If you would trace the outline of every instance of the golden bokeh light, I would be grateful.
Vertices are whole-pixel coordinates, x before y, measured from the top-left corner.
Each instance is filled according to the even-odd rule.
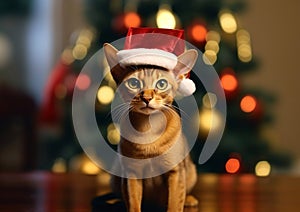
[[[73,56],[72,49],[70,48],[66,48],[63,52],[61,56],[62,62],[67,65],[69,65],[74,62],[75,58]]]
[[[175,29],[176,25],[176,19],[174,14],[172,13],[170,8],[169,5],[162,5],[159,10],[156,16],[156,23],[159,28]]]
[[[215,131],[220,128],[222,121],[221,115],[220,115],[218,111],[214,109],[209,109],[205,108],[201,110],[199,114],[199,122],[200,130],[204,132]]]
[[[92,162],[93,161],[86,159],[88,160],[83,161],[83,163],[81,169],[81,170],[84,174],[95,175],[99,173],[101,171],[99,167]]]
[[[250,62],[252,59],[252,50],[250,45],[248,44],[242,44],[238,46],[238,55],[239,59],[243,62]]]
[[[206,41],[217,41],[215,42],[220,43],[221,38],[219,33],[215,31],[211,30],[212,31],[208,31],[206,35]]]
[[[111,87],[107,86],[101,86],[98,91],[97,94],[97,98],[99,102],[100,103],[105,105],[111,103],[114,98],[114,91]]]
[[[54,163],[52,167],[52,171],[56,173],[63,173],[67,172],[67,166],[66,161],[62,158],[57,158]]]
[[[270,175],[271,171],[271,166],[269,162],[267,161],[260,161],[256,164],[255,168],[255,172],[256,176],[265,177]]]
[[[119,126],[115,124],[114,125],[113,123],[109,125],[107,129],[107,138],[108,140],[111,144],[116,145],[120,142],[120,137],[121,139],[120,133]]]
[[[236,34],[237,45],[238,53],[238,58],[243,62],[250,62],[252,59],[252,52],[250,36],[249,32],[243,29],[240,29]]]
[[[221,12],[220,15],[219,20],[220,18],[220,23],[221,27],[225,32],[230,34],[236,32],[237,28],[237,23],[235,18],[232,13],[228,12]]]
[[[214,108],[217,102],[217,96],[213,93],[208,92],[208,93],[205,94],[202,99],[203,106],[209,109]]]
[[[82,44],[78,44],[73,48],[72,55],[75,59],[80,60],[84,59],[86,57],[87,53],[88,50],[86,46]]]
[[[206,50],[203,55],[202,57],[205,64],[209,65],[213,65],[216,61],[217,59],[217,55],[215,51],[211,50]]]
[[[205,50],[211,50],[215,52],[217,54],[219,51],[219,46],[218,42],[213,40],[209,40],[209,42],[208,40],[205,46]]]
[[[250,36],[249,32],[243,29],[241,29],[237,31],[236,36],[238,45],[245,43],[250,43]]]

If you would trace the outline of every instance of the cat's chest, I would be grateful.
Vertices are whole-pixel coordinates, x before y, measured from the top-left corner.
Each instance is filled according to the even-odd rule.
[[[150,144],[155,141],[159,139],[166,131],[167,127],[169,123],[167,121],[164,117],[165,116],[161,116],[155,115],[157,116],[150,116],[148,120],[129,120],[128,116],[123,119],[120,127],[120,131],[123,138],[134,143],[141,144]]]

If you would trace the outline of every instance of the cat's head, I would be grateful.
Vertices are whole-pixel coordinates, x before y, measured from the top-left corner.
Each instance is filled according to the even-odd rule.
[[[183,85],[182,81],[186,80],[185,77],[191,70],[197,59],[198,54],[196,50],[189,50],[177,57],[177,65],[171,70],[161,66],[150,64],[152,63],[133,65],[129,64],[125,66],[119,63],[118,53],[119,51],[110,44],[104,44],[104,50],[113,78],[117,84],[121,95],[126,102],[130,102],[131,107],[133,111],[145,114],[150,114],[168,107],[172,104],[174,98],[182,89]],[[185,83],[185,86],[196,86],[192,83]],[[187,88],[191,90],[196,88]]]

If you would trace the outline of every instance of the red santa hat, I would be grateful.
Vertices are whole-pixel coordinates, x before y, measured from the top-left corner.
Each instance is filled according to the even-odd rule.
[[[130,65],[154,65],[162,67],[172,71],[176,67],[178,60],[178,56],[184,53],[185,49],[184,34],[184,30],[173,29],[151,28],[129,28],[125,41],[124,50],[120,50],[117,54],[119,64],[123,67]],[[178,91],[181,95],[186,96],[193,94],[195,91],[195,85],[193,81],[187,78],[189,76],[185,76],[180,82]]]

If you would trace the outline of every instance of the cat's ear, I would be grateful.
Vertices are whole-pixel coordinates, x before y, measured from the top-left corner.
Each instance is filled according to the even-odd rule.
[[[118,51],[118,50],[110,44],[106,43],[103,45],[104,51],[109,67],[110,66],[111,73],[115,82],[119,85],[122,81],[126,75],[128,73],[120,66],[117,55]]]
[[[178,81],[178,86],[177,93],[182,96],[188,96],[192,95],[195,91],[196,87],[194,83],[191,79],[186,78],[186,75],[191,71],[194,66],[196,62],[198,57],[198,53],[195,49],[191,49],[178,56],[177,64],[173,71],[174,71],[175,76]]]
[[[115,47],[108,43],[105,43],[103,46],[105,55],[108,63],[111,69],[118,64],[118,62],[117,55],[118,51]]]
[[[192,69],[196,62],[198,57],[198,53],[196,50],[192,49],[188,50],[182,54],[178,56],[178,61],[176,66],[174,69],[174,73],[176,77],[177,78],[178,78],[189,73]]]

